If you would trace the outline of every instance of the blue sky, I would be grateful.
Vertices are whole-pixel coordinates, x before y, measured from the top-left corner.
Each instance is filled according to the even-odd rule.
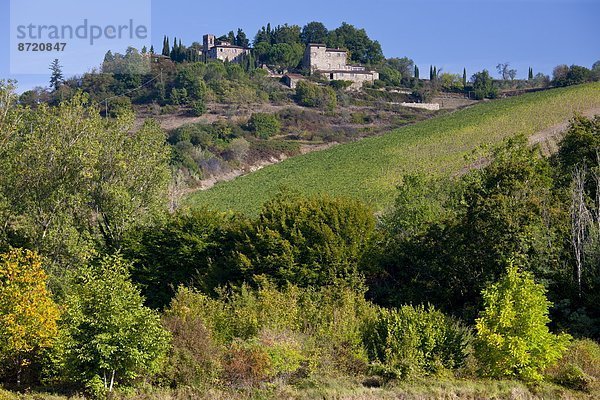
[[[462,73],[462,68],[466,67],[469,75],[486,67],[495,74],[495,65],[501,62],[510,62],[518,71],[518,77],[525,77],[529,66],[533,66],[535,72],[551,73],[553,67],[559,63],[589,66],[600,58],[600,0],[448,0],[444,1],[396,0],[305,0],[294,2],[276,0],[216,1],[152,0],[151,17],[152,44],[159,52],[164,34],[181,38],[185,44],[201,40],[203,34],[210,32],[218,35],[242,27],[251,38],[260,27],[269,22],[273,25],[286,23],[303,25],[311,21],[321,21],[332,30],[344,21],[365,29],[372,38],[380,41],[386,57],[410,56],[426,72],[431,63],[448,72]],[[48,75],[10,75],[10,0],[0,0],[0,78],[17,78],[21,91],[37,85],[47,86]],[[101,59],[85,59],[81,61],[81,72],[100,65]],[[13,0],[22,3],[30,0]]]

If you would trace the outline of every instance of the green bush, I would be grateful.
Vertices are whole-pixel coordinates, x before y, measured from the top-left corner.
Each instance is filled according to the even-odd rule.
[[[333,198],[326,196],[303,197],[292,193],[282,193],[265,204],[259,218],[246,234],[246,238],[238,247],[240,268],[250,274],[265,274],[278,283],[290,282],[300,286],[331,284],[336,278],[352,278],[357,270],[359,261],[375,228],[375,219],[370,208],[364,204],[351,199]]]
[[[125,96],[118,96],[120,97],[113,98],[108,101],[108,117],[115,118],[120,115],[124,113],[131,112],[132,110],[132,103],[130,98]]]
[[[352,81],[344,80],[332,80],[331,82],[330,80],[330,85],[333,89],[338,90],[345,90],[351,86],[353,82]]]
[[[193,116],[199,116],[203,115],[206,111],[206,106],[203,100],[196,100],[192,102],[190,104]]]
[[[272,136],[279,134],[281,130],[281,123],[278,116],[276,114],[260,113],[253,113],[249,121],[248,125],[250,129],[254,134],[256,136],[262,139],[267,139]]]
[[[476,346],[476,356],[481,364],[483,374],[492,377],[512,377],[530,381],[539,381],[543,379],[542,371],[558,360],[566,349],[571,337],[566,334],[555,335],[549,332],[547,325],[550,320],[547,315],[551,303],[546,299],[544,286],[535,283],[532,274],[528,272],[521,272],[511,263],[507,269],[506,275],[482,291],[484,308],[476,322],[477,333]]]
[[[574,341],[559,362],[547,369],[546,374],[551,380],[561,385],[577,390],[591,392],[600,385],[600,344],[588,339]]]
[[[470,346],[471,336],[470,330],[439,311],[432,308],[427,309],[423,306],[404,306],[397,309],[379,309],[376,318],[369,322],[365,329],[364,340],[371,360],[382,364],[385,368],[393,370],[401,377],[408,377],[423,374],[434,374],[463,366],[467,358]]]
[[[302,289],[291,285],[279,290],[268,281],[256,277],[260,283],[258,289],[252,289],[246,285],[220,292],[217,300],[196,291],[181,287],[166,313],[165,322],[172,331],[174,347],[171,353],[165,376],[170,384],[179,379],[185,384],[200,385],[212,376],[209,370],[216,372],[235,385],[252,385],[267,380],[306,376],[317,371],[329,371],[333,367],[337,371],[352,373],[365,372],[368,360],[362,341],[365,321],[373,316],[375,308],[364,297],[364,289],[358,290],[343,282],[320,288]]]
[[[332,111],[337,107],[337,98],[334,90],[330,87],[324,87],[305,81],[299,81],[296,90],[296,97],[299,104],[303,106],[320,108],[325,110]]]

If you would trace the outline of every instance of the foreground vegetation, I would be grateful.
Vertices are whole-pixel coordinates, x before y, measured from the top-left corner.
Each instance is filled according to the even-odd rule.
[[[101,119],[99,109],[81,93],[56,107],[42,105],[33,110],[18,104],[10,87],[0,86],[0,166],[4,172],[0,177],[0,378],[5,388],[18,392],[39,391],[97,398],[165,398],[204,397],[225,398],[451,396],[513,398],[557,397],[572,398],[599,397],[600,321],[599,151],[600,119],[574,118],[556,154],[546,159],[519,134],[483,153],[487,164],[449,177],[461,151],[449,157],[448,169],[440,167],[432,174],[405,174],[394,179],[400,184],[389,194],[394,200],[386,212],[375,214],[374,207],[356,198],[282,190],[263,204],[256,216],[198,208],[167,213],[169,154],[164,133],[150,121],[136,131],[131,113]],[[582,86],[471,109],[439,120],[467,137],[479,124],[457,129],[460,119],[517,129],[520,123],[501,116],[498,110],[527,112],[534,105],[558,121],[558,100],[574,107],[584,100],[593,102],[595,86]],[[271,129],[273,120],[258,115],[252,123],[256,129]],[[444,135],[436,131],[427,147]],[[523,122],[525,135],[534,129]],[[22,395],[1,391],[8,398]]]
[[[283,187],[294,189],[306,194],[325,193],[335,196],[348,196],[359,199],[380,210],[391,204],[394,194],[394,188],[400,183],[404,174],[427,171],[436,175],[449,175],[458,172],[465,165],[465,158],[480,146],[492,144],[517,134],[529,135],[569,119],[575,112],[600,107],[599,83],[561,88],[478,105],[439,118],[396,130],[385,135],[315,153],[299,156],[230,182],[219,184],[210,190],[193,194],[188,201],[189,206],[206,206],[221,210],[235,210],[255,215],[262,204],[277,193]]]

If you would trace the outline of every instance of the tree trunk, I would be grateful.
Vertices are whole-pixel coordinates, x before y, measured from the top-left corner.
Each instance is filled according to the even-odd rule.
[[[115,374],[116,371],[113,369],[110,383],[109,392],[112,392],[114,384]]]

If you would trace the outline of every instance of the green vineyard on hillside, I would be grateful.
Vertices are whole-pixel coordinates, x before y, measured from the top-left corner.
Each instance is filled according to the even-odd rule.
[[[582,85],[528,94],[507,99],[483,103],[440,117],[395,130],[383,135],[292,158],[229,182],[221,183],[209,190],[195,193],[187,199],[186,205],[222,210],[233,210],[253,215],[257,213],[262,204],[283,188],[295,190],[308,194],[325,193],[335,196],[346,196],[356,198],[366,202],[378,210],[385,208],[393,200],[395,188],[406,173],[428,173],[439,175],[456,173],[469,162],[465,158],[480,146],[490,145],[517,134],[530,135],[569,119],[576,112],[582,112],[600,107],[600,83]]]

